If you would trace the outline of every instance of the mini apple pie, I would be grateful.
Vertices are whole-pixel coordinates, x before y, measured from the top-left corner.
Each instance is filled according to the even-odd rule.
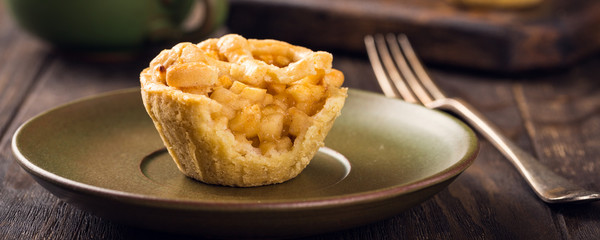
[[[258,186],[284,182],[297,176],[307,165],[321,146],[334,121],[340,113],[347,96],[347,89],[341,87],[344,77],[341,72],[332,68],[332,54],[320,51],[315,52],[305,48],[274,40],[263,40],[247,39],[231,33],[218,39],[208,39],[198,44],[181,43],[168,50],[164,50],[152,60],[149,67],[143,70],[140,77],[143,102],[173,160],[185,175],[206,183],[241,187]]]

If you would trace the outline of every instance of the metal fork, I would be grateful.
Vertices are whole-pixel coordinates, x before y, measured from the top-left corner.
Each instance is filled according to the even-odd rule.
[[[380,35],[368,36],[364,39],[368,55],[378,82],[387,97],[400,98],[412,103],[420,103],[431,109],[437,109],[455,113],[487,139],[512,163],[528,183],[539,198],[548,203],[559,203],[593,201],[600,200],[600,193],[586,190],[572,183],[566,179],[556,174],[542,164],[536,159],[503,136],[498,129],[473,107],[462,100],[446,97],[431,79],[418,59],[410,43],[405,35],[389,34],[385,36]]]

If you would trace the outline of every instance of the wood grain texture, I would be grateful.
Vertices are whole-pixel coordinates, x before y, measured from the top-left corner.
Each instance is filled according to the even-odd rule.
[[[24,97],[30,90],[36,78],[44,68],[47,54],[34,40],[19,34],[16,34],[18,31],[11,19],[5,13],[0,16],[0,45],[3,46],[0,56],[0,113],[0,133],[3,134],[7,131],[6,127],[11,121],[21,104]]]
[[[427,61],[472,68],[506,72],[558,67],[569,65],[594,51],[600,50],[600,31],[597,27],[600,22],[600,2],[585,0],[544,0],[542,4],[533,8],[517,10],[507,10],[472,8],[463,8],[442,0],[332,0],[328,1],[312,0],[232,0],[231,16],[228,21],[228,25],[231,30],[251,37],[280,39],[318,48],[364,52],[362,39],[366,34],[387,33],[406,33],[413,42],[421,56]]]
[[[10,140],[17,127],[31,117],[56,106],[76,99],[111,90],[138,86],[138,73],[149,59],[129,63],[111,64],[90,63],[66,58],[15,28],[5,15],[0,15],[0,101],[0,129],[5,129],[1,132],[0,151],[0,239],[198,239],[190,236],[180,236],[125,226],[87,213],[61,201],[38,185],[15,161],[10,148]],[[600,85],[597,77],[600,73],[600,54],[589,60],[563,71],[515,77],[471,72],[447,68],[431,68],[431,74],[448,95],[466,99],[493,121],[511,139],[525,149],[532,152],[555,171],[590,189],[600,190],[600,136]],[[474,164],[446,189],[425,202],[391,218],[356,228],[305,238],[310,239],[348,239],[352,240],[373,239],[594,239],[600,236],[600,203],[576,205],[547,205],[538,200],[507,160],[487,142],[482,139],[479,156]],[[380,91],[365,55],[335,54],[334,66],[346,74],[345,86],[377,92]]]

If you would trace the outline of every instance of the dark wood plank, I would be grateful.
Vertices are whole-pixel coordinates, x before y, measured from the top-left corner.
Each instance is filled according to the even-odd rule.
[[[0,56],[0,113],[0,135],[2,135],[7,131],[6,127],[12,120],[16,112],[29,92],[39,74],[44,71],[45,62],[47,61],[47,53],[42,45],[35,40],[22,34],[17,34],[19,30],[15,26],[8,14],[0,14],[0,44],[2,50]],[[4,13],[3,4],[0,4],[0,13]]]
[[[597,77],[600,72],[600,62],[596,59],[566,73],[543,78],[536,81],[519,83],[514,85],[514,92],[524,119],[524,123],[533,142],[538,158],[553,170],[583,187],[600,192],[600,167],[599,163],[600,155],[600,86]],[[593,239],[600,235],[600,202],[582,205],[570,206],[554,206],[552,210],[557,225],[563,230],[563,234],[573,239]]]
[[[556,166],[554,170],[571,178],[580,178],[587,181],[586,186],[593,188],[600,188],[599,181],[588,181],[592,180],[599,180],[596,175],[600,168],[593,159],[600,154],[600,144],[596,138],[600,133],[600,84],[597,80],[597,76],[600,72],[597,60],[589,64],[565,74],[535,82],[529,82],[516,84],[514,90],[519,101],[519,105],[525,119],[525,125],[533,139],[537,143],[536,150],[541,159],[548,163]]]
[[[448,90],[476,105],[512,139],[535,155],[547,166],[576,183],[591,190],[600,191],[597,161],[600,157],[598,150],[598,130],[600,114],[599,85],[596,78],[600,62],[595,58],[578,67],[568,70],[509,79],[487,77],[478,81],[471,81],[465,86],[465,75],[459,75],[459,80],[447,75],[440,76],[442,85]],[[598,218],[599,202],[581,205],[550,205],[548,210],[551,215],[552,222],[560,232],[556,236],[574,239],[592,239],[598,236]],[[536,199],[523,199],[523,193],[532,196],[532,192],[515,189],[519,185],[514,183],[506,184],[506,181],[513,181],[519,177],[511,167],[497,165],[509,165],[503,158],[492,167],[483,170],[480,181],[491,177],[496,184],[505,182],[498,186],[520,192],[511,194],[519,197],[522,205]],[[500,85],[506,86],[485,94],[478,94],[482,87],[488,88]],[[518,210],[519,217],[536,209],[523,208]],[[477,161],[467,172],[472,172],[481,161]],[[535,213],[529,221],[533,221],[541,215]],[[499,111],[509,106],[510,112]],[[501,95],[510,96],[514,99],[501,97]],[[480,155],[479,160],[488,161]],[[489,185],[483,189],[492,190]],[[506,118],[511,115],[520,117]],[[521,188],[528,188],[523,183]]]

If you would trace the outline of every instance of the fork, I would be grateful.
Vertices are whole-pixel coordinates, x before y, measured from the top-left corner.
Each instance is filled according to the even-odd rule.
[[[572,183],[566,179],[558,175],[542,164],[534,157],[520,148],[502,135],[496,127],[472,106],[459,99],[446,97],[428,75],[415,53],[406,35],[389,34],[384,37],[384,35],[366,36],[364,40],[368,55],[377,80],[385,96],[393,98],[399,98],[411,103],[422,104],[427,108],[447,111],[456,114],[488,140],[509,160],[523,177],[539,198],[548,203],[568,203],[593,201],[600,200],[600,193],[586,190]]]

